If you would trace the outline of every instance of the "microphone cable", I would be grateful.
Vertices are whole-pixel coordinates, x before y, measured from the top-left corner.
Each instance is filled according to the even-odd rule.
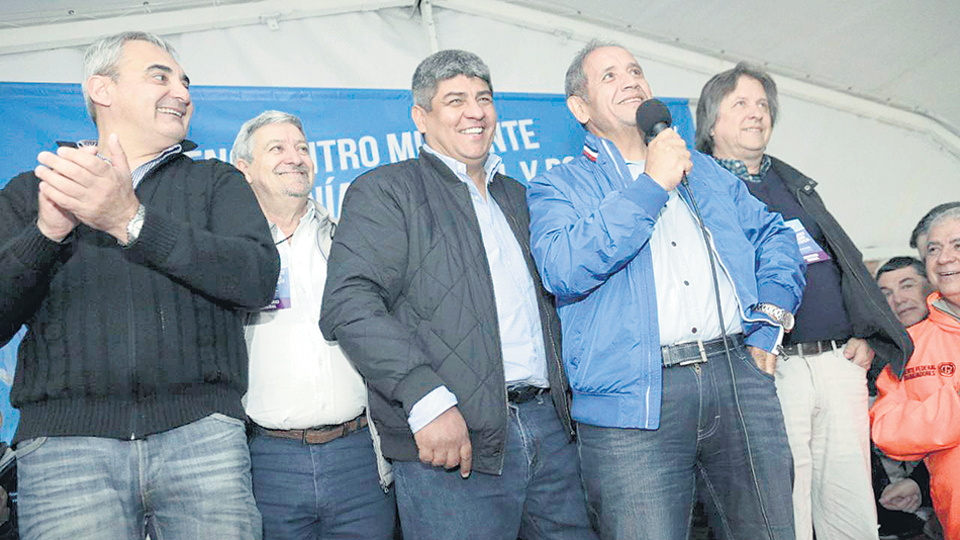
[[[757,494],[761,513],[768,536],[772,540],[774,536],[767,512],[754,462],[753,452],[740,403],[737,382],[723,317],[715,259],[708,232],[701,216],[698,205],[684,173],[681,184],[692,205],[698,223],[700,227],[709,259],[714,289],[718,318],[730,375],[733,392],[735,406],[743,433],[750,466],[750,472]]]

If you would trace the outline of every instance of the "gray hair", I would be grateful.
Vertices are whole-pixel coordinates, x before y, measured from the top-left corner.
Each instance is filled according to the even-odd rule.
[[[772,77],[760,68],[744,62],[740,62],[733,68],[715,75],[706,83],[701,92],[696,112],[696,132],[695,143],[697,150],[712,155],[714,148],[714,141],[711,132],[715,125],[717,118],[721,101],[734,90],[741,77],[746,76],[754,79],[761,83],[766,94],[771,120],[771,126],[775,126],[778,116],[778,93],[776,84]]]
[[[420,63],[414,73],[412,80],[412,92],[415,105],[419,106],[428,111],[432,111],[432,100],[436,92],[437,86],[440,82],[460,75],[483,80],[493,92],[489,68],[477,55],[466,51],[450,49],[437,52],[429,56]]]
[[[626,48],[618,43],[610,41],[602,41],[597,39],[593,39],[586,44],[577,54],[572,61],[566,73],[565,80],[565,93],[567,97],[574,95],[587,99],[588,95],[587,90],[587,78],[584,68],[584,64],[587,57],[594,51],[600,48],[613,47]]]
[[[301,133],[306,136],[300,119],[296,116],[278,110],[267,110],[255,117],[246,121],[241,127],[236,137],[230,152],[230,163],[234,165],[241,159],[248,163],[253,163],[252,141],[256,131],[265,126],[275,124],[286,123],[291,124],[298,128]]]
[[[926,280],[926,270],[923,262],[914,257],[902,256],[897,256],[890,259],[878,269],[875,276],[877,280],[885,273],[910,267],[914,269],[917,274]]]
[[[960,202],[955,201],[938,205],[929,211],[918,223],[911,234],[910,241],[910,247],[918,249],[921,259],[925,261],[924,246],[918,246],[919,238],[927,236],[930,230],[935,225],[948,219],[960,219]]]
[[[118,77],[117,67],[123,51],[123,45],[129,41],[143,41],[153,44],[166,52],[176,59],[177,55],[175,49],[166,41],[155,34],[139,31],[128,31],[101,38],[89,46],[84,53],[82,90],[88,113],[93,121],[96,122],[96,113],[95,106],[88,93],[87,83],[91,76],[107,76],[115,81]]]

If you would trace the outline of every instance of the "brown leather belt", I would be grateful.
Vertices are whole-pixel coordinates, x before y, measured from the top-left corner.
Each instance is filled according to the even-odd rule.
[[[789,356],[810,356],[819,354],[836,349],[842,349],[846,340],[820,340],[818,341],[806,342],[787,345],[782,347],[783,353]]]
[[[324,444],[340,438],[367,426],[368,422],[366,416],[362,415],[354,419],[339,425],[327,426],[305,429],[283,430],[273,430],[264,428],[257,426],[259,432],[272,437],[296,440],[302,441],[305,444]]]

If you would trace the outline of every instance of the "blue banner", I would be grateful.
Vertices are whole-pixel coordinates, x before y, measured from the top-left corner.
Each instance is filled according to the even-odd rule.
[[[314,196],[336,216],[348,184],[367,169],[416,157],[421,140],[410,117],[411,95],[409,90],[349,89],[323,89],[195,86],[190,89],[195,108],[189,138],[200,146],[190,154],[196,158],[217,158],[225,161],[241,123],[265,110],[278,109],[301,117],[313,159],[317,165]],[[35,168],[38,152],[54,149],[56,140],[96,139],[96,129],[87,116],[79,84],[0,83],[0,145],[5,149],[0,159],[0,187],[17,173]],[[499,93],[494,96],[498,115],[497,131],[492,151],[502,157],[506,174],[524,183],[550,167],[573,158],[582,151],[583,130],[567,110],[564,96],[556,94]],[[0,413],[3,417],[0,439],[10,442],[19,414],[9,406],[9,387],[13,374],[18,337],[0,351]],[[692,145],[695,129],[686,99],[661,98],[670,109],[680,134]]]

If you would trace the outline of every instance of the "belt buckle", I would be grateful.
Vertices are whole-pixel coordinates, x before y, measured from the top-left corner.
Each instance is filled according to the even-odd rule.
[[[700,357],[698,358],[680,362],[676,365],[681,366],[684,366],[702,363],[707,363],[707,356],[704,345],[702,340],[698,339],[696,343],[697,343],[698,350]]]

